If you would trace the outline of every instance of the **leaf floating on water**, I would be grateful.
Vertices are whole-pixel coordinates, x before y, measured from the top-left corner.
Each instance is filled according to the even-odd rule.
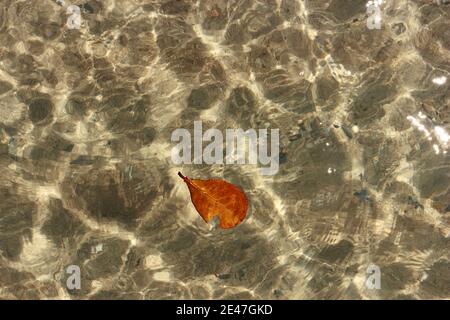
[[[220,221],[219,227],[226,229],[234,227],[244,220],[248,207],[248,201],[245,194],[236,186],[226,181],[218,179],[201,180],[199,179],[190,179],[178,172],[178,174],[188,186],[191,196],[192,203],[204,221],[208,223],[213,217],[218,216]]]

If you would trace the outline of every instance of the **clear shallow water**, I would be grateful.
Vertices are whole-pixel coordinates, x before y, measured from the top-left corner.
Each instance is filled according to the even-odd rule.
[[[449,239],[450,184],[448,142],[450,111],[450,53],[450,6],[443,1],[384,1],[380,30],[367,28],[366,1],[325,0],[321,1],[73,1],[83,9],[80,29],[67,29],[65,8],[49,0],[25,1],[3,0],[0,4],[0,162],[0,297],[8,299],[102,298],[123,299],[229,298],[274,299],[377,299],[384,298],[449,299]],[[280,128],[280,166],[277,174],[263,177],[254,165],[174,165],[171,160],[171,133],[178,128],[192,129],[196,119],[206,128]],[[221,177],[243,188],[251,204],[245,221],[234,229],[222,230],[204,223],[190,202],[188,190],[177,175],[178,170],[193,178]],[[381,289],[367,289],[366,270],[373,263],[381,269]],[[82,289],[67,289],[68,265],[80,266]]]

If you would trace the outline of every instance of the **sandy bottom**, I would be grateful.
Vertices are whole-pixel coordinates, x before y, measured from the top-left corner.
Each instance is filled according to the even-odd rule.
[[[450,200],[450,89],[450,6],[447,1],[387,0],[381,5],[380,29],[369,29],[366,0],[116,0],[99,1],[1,0],[0,7],[0,299],[14,299],[446,299],[450,299],[449,224]],[[257,165],[173,164],[171,133],[180,127],[193,131],[194,121],[202,121],[204,129],[280,129],[280,165],[276,175],[262,175]],[[246,219],[235,228],[224,230],[203,221],[194,208],[178,171],[195,179],[222,178],[240,187],[250,200]],[[66,8],[73,4],[81,7],[80,29],[69,29]],[[382,277],[379,290],[366,285],[368,267],[377,266]],[[80,270],[79,290],[71,277],[69,265]]]

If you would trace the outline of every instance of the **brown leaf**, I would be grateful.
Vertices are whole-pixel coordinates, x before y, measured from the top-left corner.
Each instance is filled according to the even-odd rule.
[[[215,216],[218,215],[220,222],[220,227],[225,229],[234,227],[244,220],[248,207],[248,201],[245,194],[236,186],[226,181],[218,179],[201,180],[199,179],[189,179],[178,172],[178,175],[184,180],[188,187],[191,195],[191,199],[194,206],[198,212],[207,223]]]

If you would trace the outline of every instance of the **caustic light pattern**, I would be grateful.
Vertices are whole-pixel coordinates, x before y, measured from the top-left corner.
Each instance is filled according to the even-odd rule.
[[[450,277],[450,4],[445,0],[0,0],[0,299],[450,299]]]

